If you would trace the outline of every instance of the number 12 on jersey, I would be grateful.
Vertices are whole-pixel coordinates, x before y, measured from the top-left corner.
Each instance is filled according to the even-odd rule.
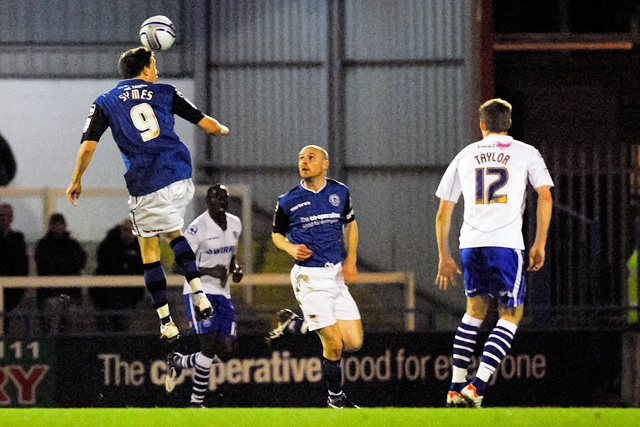
[[[476,199],[475,204],[507,203],[507,195],[497,193],[501,188],[505,186],[508,180],[508,171],[506,168],[496,167],[490,167],[486,168],[476,168],[475,178],[476,184],[475,189]],[[489,178],[490,176],[495,178],[493,179]]]

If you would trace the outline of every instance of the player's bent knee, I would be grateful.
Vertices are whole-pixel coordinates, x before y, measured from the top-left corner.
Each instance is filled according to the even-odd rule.
[[[355,352],[361,349],[362,345],[362,340],[360,340],[360,342],[355,343],[351,342],[343,344],[343,352],[349,352],[347,353]]]

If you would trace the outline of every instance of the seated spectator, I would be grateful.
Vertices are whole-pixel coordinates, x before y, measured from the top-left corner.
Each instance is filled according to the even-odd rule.
[[[79,242],[70,236],[64,216],[59,213],[53,213],[49,220],[49,227],[46,235],[36,243],[35,258],[38,276],[62,276],[79,275],[86,264],[87,257],[85,251]],[[41,324],[43,332],[47,334],[53,334],[64,331],[69,326],[68,309],[70,304],[81,305],[81,288],[68,287],[37,288],[37,300],[39,313],[44,314]]]
[[[0,276],[27,276],[29,273],[29,262],[26,245],[23,233],[12,230],[11,225],[13,221],[13,207],[5,202],[0,205]],[[4,297],[4,330],[6,334],[9,329],[9,324],[11,317],[6,315],[17,307],[25,291],[24,289],[12,288],[5,288],[3,293]]]
[[[98,247],[97,252],[97,264],[96,275],[143,275],[143,264],[139,246],[135,235],[133,235],[131,222],[127,219],[110,229],[105,237]],[[134,287],[92,288],[88,291],[97,310],[115,310],[132,309],[144,297],[144,287]],[[117,314],[104,314],[98,313],[97,324],[100,331],[107,332],[125,332],[128,328],[128,316]]]

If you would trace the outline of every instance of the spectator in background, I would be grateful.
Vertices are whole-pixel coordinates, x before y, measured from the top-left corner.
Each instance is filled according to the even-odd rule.
[[[85,251],[79,242],[71,237],[67,229],[67,224],[64,216],[59,213],[53,213],[49,220],[49,227],[46,235],[36,243],[35,258],[38,276],[64,276],[79,275],[86,264],[87,257]],[[38,288],[37,293],[38,312],[45,314],[41,324],[44,333],[53,333],[61,331],[67,327],[69,322],[66,315],[60,318],[60,314],[67,311],[69,304],[80,305],[81,301],[81,288],[59,287],[55,288]]]
[[[27,276],[29,273],[29,262],[26,245],[23,233],[12,230],[11,225],[13,221],[13,207],[5,202],[0,205],[0,276]],[[8,313],[17,307],[25,291],[24,289],[10,288],[12,289],[4,289],[4,313]],[[5,332],[8,331],[10,318],[5,316]]]
[[[17,171],[17,167],[15,158],[11,149],[8,143],[4,137],[0,134],[0,186],[5,186],[9,184],[14,178]]]
[[[109,231],[98,247],[97,252],[97,264],[96,275],[143,275],[143,264],[139,245],[136,237],[133,233],[131,222],[127,219],[118,224]],[[89,292],[95,307],[99,310],[115,310],[132,309],[144,296],[144,287],[115,287],[113,288],[91,288]],[[97,326],[101,332],[125,332],[128,327],[128,319],[126,315],[114,314],[99,315],[97,319]]]

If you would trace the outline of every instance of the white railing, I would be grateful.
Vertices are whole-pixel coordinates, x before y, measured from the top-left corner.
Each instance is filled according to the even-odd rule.
[[[253,214],[252,207],[252,196],[250,187],[242,184],[225,184],[228,189],[230,196],[240,198],[242,211],[240,216],[243,227],[241,238],[244,249],[242,263],[243,269],[246,274],[252,274],[253,259],[251,249],[253,240],[252,231]],[[0,201],[6,201],[2,198],[33,198],[40,199],[42,219],[42,229],[47,231],[49,215],[59,211],[58,203],[59,199],[67,199],[65,188],[41,188],[37,189],[27,188],[0,187]],[[82,195],[82,202],[87,198],[113,198],[128,199],[129,195],[125,188],[91,188],[83,188]],[[209,185],[196,185],[194,198],[205,198]],[[109,217],[108,229],[120,221]],[[245,298],[250,301],[251,297],[250,288],[247,288]],[[92,241],[100,241],[104,236],[98,235],[93,237]],[[14,211],[14,217],[18,218],[20,213]],[[95,222],[95,215],[91,220]]]
[[[4,312],[4,288],[73,287],[83,288],[96,287],[120,287],[145,286],[143,276],[35,276],[13,277],[0,277],[0,312]],[[358,280],[352,284],[388,285],[393,284],[402,284],[404,293],[404,322],[405,330],[410,332],[415,331],[415,281],[413,272],[400,272],[370,273],[360,272],[358,276]],[[243,297],[250,296],[252,287],[257,286],[291,286],[289,273],[272,274],[245,274],[241,282],[231,286],[243,288]],[[167,275],[167,286],[183,286],[184,282],[183,276],[177,275]],[[0,317],[0,335],[4,333],[3,317]],[[249,299],[246,303],[252,303]]]

